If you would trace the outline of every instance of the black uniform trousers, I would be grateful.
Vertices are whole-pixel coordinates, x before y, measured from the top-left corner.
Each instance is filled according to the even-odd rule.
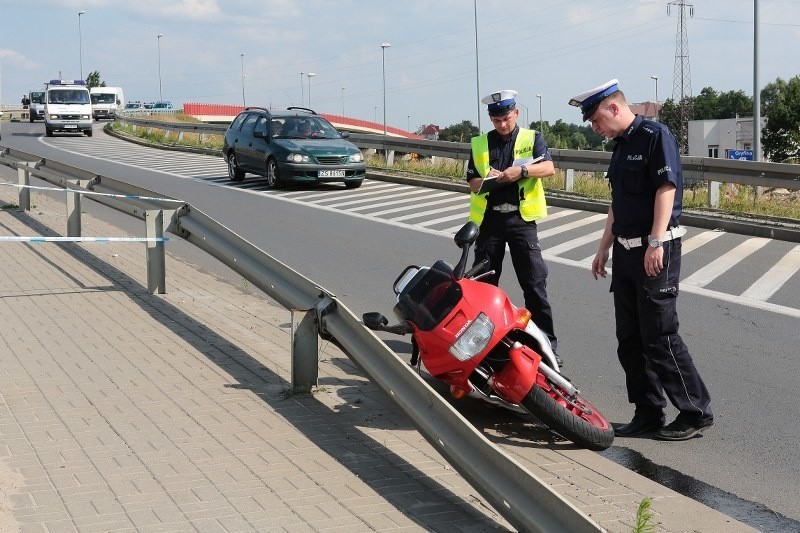
[[[679,326],[676,308],[681,262],[681,240],[677,239],[663,243],[663,269],[656,277],[648,277],[644,269],[644,257],[647,247],[646,238],[643,246],[627,249],[615,239],[613,250],[612,290],[614,298],[619,360],[625,372],[629,401],[635,405],[637,413],[653,418],[661,416],[666,405],[664,394],[680,412],[677,418],[692,424],[713,419],[708,391],[695,366],[687,348],[677,331]]]
[[[508,213],[492,211],[490,206],[486,212],[480,227],[480,231],[475,248],[475,264],[488,257],[490,263],[489,270],[494,270],[495,274],[481,279],[494,285],[498,285],[503,266],[506,245],[507,243],[516,275],[524,294],[525,308],[531,312],[533,321],[547,336],[555,353],[557,346],[557,339],[555,335],[551,307],[547,298],[546,285],[548,269],[542,257],[535,221],[527,222],[521,216],[518,210]]]

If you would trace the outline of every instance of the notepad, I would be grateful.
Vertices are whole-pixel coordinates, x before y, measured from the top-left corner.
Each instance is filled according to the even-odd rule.
[[[477,194],[484,194],[514,183],[515,182],[510,182],[498,183],[495,177],[487,177],[482,180],[481,186]],[[525,164],[525,165],[538,162],[544,160],[544,155],[534,158],[533,157],[516,159],[513,162],[511,166],[519,166]]]

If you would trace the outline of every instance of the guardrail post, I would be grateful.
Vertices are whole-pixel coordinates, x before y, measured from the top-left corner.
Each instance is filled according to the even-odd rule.
[[[721,182],[709,181],[708,184],[708,207],[718,208],[720,200],[720,190]]]
[[[306,310],[291,309],[291,393],[307,393],[318,384],[318,360],[319,340],[316,309]]]
[[[385,152],[386,154],[386,161],[387,167],[392,167],[393,165],[394,158],[395,154],[395,150],[389,150]]]
[[[18,166],[18,183],[21,187],[19,193],[19,207],[26,211],[30,211],[30,190],[28,187],[30,184],[30,173],[24,168]]]
[[[69,189],[66,189],[67,226],[67,236],[72,237],[81,237],[81,197],[80,192]]]
[[[147,241],[146,246],[147,282],[149,294],[166,294],[165,271],[165,248],[163,240],[157,241]],[[164,210],[146,210],[145,214],[146,230],[146,237],[149,239],[163,239],[164,218]]]
[[[567,192],[572,192],[574,189],[574,169],[568,168],[565,173],[565,177],[564,190]]]

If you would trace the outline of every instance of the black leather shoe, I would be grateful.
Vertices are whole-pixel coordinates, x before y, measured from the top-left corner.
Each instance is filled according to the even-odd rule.
[[[700,421],[692,423],[676,419],[676,420],[656,432],[656,437],[661,440],[680,441],[687,440],[696,437],[702,437],[701,432],[713,425],[713,419]]]
[[[615,436],[626,437],[630,437],[639,435],[663,428],[665,423],[664,418],[653,418],[639,415],[635,415],[630,423],[620,426],[614,428],[614,432]]]

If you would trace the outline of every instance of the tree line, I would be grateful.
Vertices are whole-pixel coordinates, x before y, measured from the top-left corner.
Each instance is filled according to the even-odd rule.
[[[778,79],[762,88],[760,95],[760,110],[762,119],[766,119],[766,124],[761,131],[761,146],[766,158],[775,162],[796,161],[800,160],[800,75],[787,80]],[[704,87],[698,95],[676,102],[672,99],[665,100],[658,117],[678,137],[682,131],[680,113],[681,105],[687,105],[691,111],[690,118],[694,120],[711,120],[753,116],[754,99],[741,91],[718,92],[711,87]],[[533,121],[527,127],[542,132],[549,147],[554,148],[601,151],[613,149],[613,140],[607,140],[592,130],[591,126],[566,123],[559,119],[554,123]],[[468,119],[440,130],[440,140],[456,142],[469,142],[470,138],[481,133]],[[686,146],[685,140],[678,138],[679,146]]]

